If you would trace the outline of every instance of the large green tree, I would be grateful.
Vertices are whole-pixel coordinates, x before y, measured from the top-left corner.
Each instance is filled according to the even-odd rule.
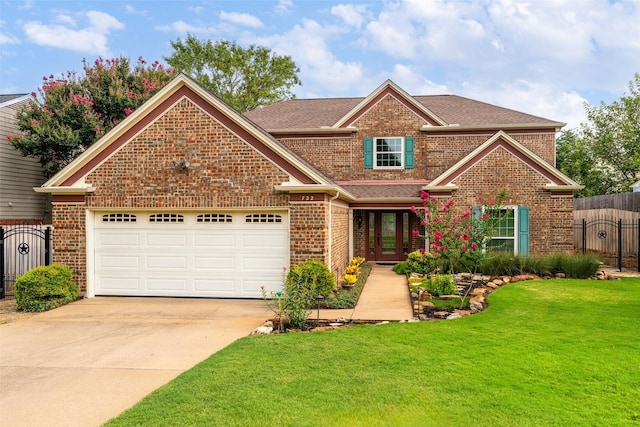
[[[16,115],[20,132],[8,137],[9,141],[24,155],[38,158],[44,169],[45,177],[50,177],[65,166],[138,107],[174,77],[176,71],[165,67],[157,62],[148,65],[141,57],[133,67],[126,57],[110,59],[99,58],[92,63],[83,60],[83,75],[79,76],[73,70],[59,77],[52,75],[43,77],[43,83],[36,93],[32,93],[33,99]]]
[[[629,93],[610,104],[601,103],[598,107],[586,106],[588,123],[583,123],[578,130],[562,132],[557,141],[557,168],[586,187],[576,195],[581,197],[626,192],[630,192],[630,186],[640,179],[640,74],[636,73],[629,85]]]
[[[174,50],[172,55],[164,58],[172,67],[190,76],[240,112],[244,112],[295,97],[291,88],[301,83],[297,75],[299,69],[290,57],[276,55],[268,48],[252,45],[245,49],[234,42],[224,41],[199,40],[192,35],[187,35],[183,42],[180,38],[170,43]]]

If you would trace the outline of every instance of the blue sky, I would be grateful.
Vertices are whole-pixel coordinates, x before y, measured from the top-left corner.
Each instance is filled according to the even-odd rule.
[[[42,83],[42,76],[82,69],[82,60],[124,55],[134,60],[140,56],[150,62],[171,55],[170,41],[191,33],[201,39],[234,40],[245,46],[252,44],[266,46],[279,54],[290,55],[299,67],[302,86],[294,88],[298,98],[365,96],[389,78],[413,95],[456,94],[568,123],[566,129],[585,121],[584,102],[595,105],[616,100],[628,90],[628,83],[640,69],[640,0],[417,0],[351,1],[256,0],[200,1],[115,0],[109,1],[0,0],[0,93],[31,93]]]

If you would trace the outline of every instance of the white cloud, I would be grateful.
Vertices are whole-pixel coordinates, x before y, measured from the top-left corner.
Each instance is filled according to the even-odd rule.
[[[37,22],[27,22],[23,27],[26,34],[29,40],[37,44],[75,51],[84,52],[106,56],[110,55],[107,37],[112,30],[119,30],[124,28],[124,25],[111,15],[97,11],[90,11],[83,14],[89,19],[89,25],[85,28],[77,30],[69,28],[63,25],[44,25]]]
[[[278,4],[275,9],[276,13],[280,15],[289,14],[293,6],[293,0],[279,0]]]
[[[186,8],[188,10],[195,13],[195,14],[199,15],[203,13],[204,13],[204,7],[200,6],[190,6]]]
[[[341,4],[331,8],[331,13],[336,16],[342,19],[347,25],[359,28],[365,23],[367,9],[365,5]]]
[[[20,43],[19,39],[16,37],[10,34],[0,32],[0,45],[11,44],[16,44]]]
[[[149,15],[147,10],[140,10],[135,7],[136,6],[129,5],[125,5],[125,11],[127,14],[145,16]]]
[[[221,11],[219,15],[222,20],[227,21],[232,23],[249,27],[254,28],[260,28],[264,27],[264,26],[260,19],[252,15],[245,13],[229,12]]]
[[[16,37],[11,34],[5,32],[1,30],[4,25],[5,27],[6,22],[0,19],[0,45],[13,44],[19,44],[20,40]]]
[[[426,78],[422,73],[416,70],[411,65],[395,64],[392,72],[385,78],[389,78],[395,83],[411,95],[421,95],[444,94],[449,92],[446,86],[435,83]]]
[[[327,38],[339,33],[340,29],[333,27],[324,27],[315,21],[308,19],[303,19],[301,25],[296,25],[290,30],[284,34],[254,39],[254,43],[270,47],[277,53],[291,56],[301,70],[299,76],[304,86],[298,90],[298,96],[313,97],[320,91],[325,96],[331,96],[349,90],[352,95],[360,93],[363,82],[364,72],[362,65],[357,62],[344,62],[337,59],[327,44]]]
[[[212,26],[195,26],[187,23],[181,20],[169,24],[161,26],[157,26],[156,29],[165,32],[174,32],[180,34],[185,34],[189,33],[194,34],[209,34],[216,33],[217,29]]]
[[[63,14],[55,16],[55,21],[60,23],[62,24],[66,24],[70,26],[76,26],[76,21],[70,15]]]
[[[458,94],[504,107],[553,120],[566,123],[564,130],[572,129],[587,121],[584,107],[587,100],[577,92],[564,90],[554,85],[517,79],[517,80],[506,81],[497,86],[491,86],[483,82],[468,83]]]

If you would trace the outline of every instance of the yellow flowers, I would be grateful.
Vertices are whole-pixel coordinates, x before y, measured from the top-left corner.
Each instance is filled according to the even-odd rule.
[[[364,257],[356,257],[351,260],[346,268],[346,273],[340,278],[340,282],[343,287],[352,287],[356,283],[361,272],[360,266],[366,261]]]

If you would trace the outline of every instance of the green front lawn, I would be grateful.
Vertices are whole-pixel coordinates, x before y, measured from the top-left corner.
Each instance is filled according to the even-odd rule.
[[[301,333],[246,337],[234,343],[147,397],[117,418],[109,422],[109,426],[155,425],[286,426],[511,426],[567,425],[620,426],[640,425],[640,279],[627,278],[619,281],[569,280],[529,281],[507,285],[489,296],[489,309],[479,314],[455,320],[429,322],[358,326],[327,332]]]

